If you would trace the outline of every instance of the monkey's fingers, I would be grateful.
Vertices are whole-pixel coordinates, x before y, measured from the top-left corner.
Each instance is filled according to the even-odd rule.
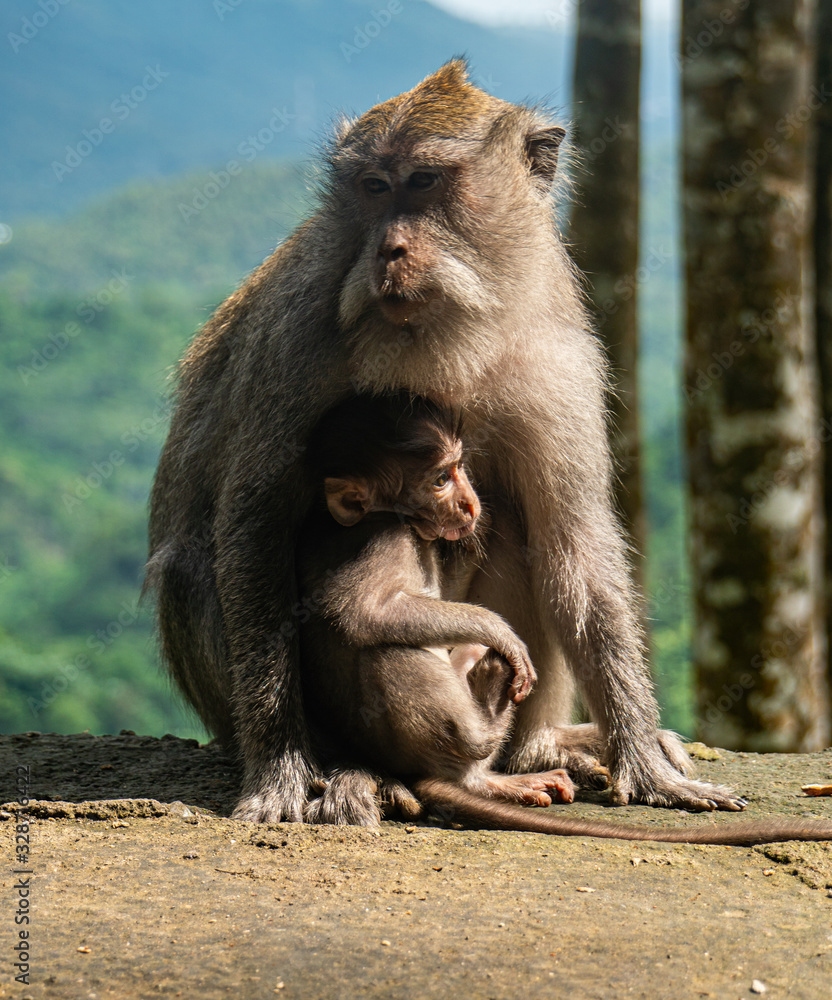
[[[523,701],[530,693],[537,680],[536,672],[529,661],[521,657],[506,657],[514,670],[514,675],[509,690],[509,697],[516,703]]]
[[[540,773],[539,776],[544,782],[547,790],[551,796],[553,801],[568,803],[574,801],[575,793],[575,786],[565,769],[556,769]]]
[[[332,772],[321,795],[311,800],[305,807],[304,816],[306,822],[316,824],[351,825],[370,827],[378,827],[381,818],[380,804],[378,800],[378,785],[373,775],[368,771],[347,768],[342,770],[338,769]]]
[[[515,703],[521,703],[530,693],[533,685],[527,676],[517,674],[509,689],[509,697]]]

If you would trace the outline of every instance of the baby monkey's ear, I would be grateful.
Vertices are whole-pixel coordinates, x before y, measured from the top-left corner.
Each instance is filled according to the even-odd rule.
[[[324,483],[327,507],[334,519],[344,526],[351,526],[357,524],[371,508],[372,494],[366,481],[361,478],[348,479],[340,478],[326,478]]]

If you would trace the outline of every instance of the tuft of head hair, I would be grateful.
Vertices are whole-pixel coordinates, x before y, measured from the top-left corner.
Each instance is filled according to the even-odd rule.
[[[336,147],[339,151],[347,147],[377,146],[382,140],[394,141],[399,145],[410,143],[426,136],[442,138],[463,138],[474,129],[483,115],[491,113],[504,102],[492,97],[469,82],[467,64],[461,59],[454,59],[445,64],[410,90],[387,100],[373,107],[355,121],[342,128]]]
[[[356,476],[373,477],[389,463],[391,456],[405,455],[429,464],[440,459],[460,436],[460,416],[438,406],[426,399],[402,392],[383,396],[361,395],[342,402],[327,412],[312,432],[306,450],[307,467],[316,483],[328,478]]]

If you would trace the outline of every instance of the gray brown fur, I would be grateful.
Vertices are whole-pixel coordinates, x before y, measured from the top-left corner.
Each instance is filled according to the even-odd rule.
[[[263,821],[300,820],[316,771],[300,694],[294,547],[311,499],[298,474],[307,436],[324,411],[353,393],[404,390],[459,408],[478,448],[471,467],[495,514],[487,564],[467,596],[505,618],[528,645],[540,679],[536,691],[519,709],[508,765],[518,772],[584,765],[593,756],[571,740],[568,723],[576,682],[599,729],[616,801],[691,808],[741,808],[744,803],[728,790],[690,780],[677,769],[684,754],[656,732],[658,713],[646,667],[625,543],[610,501],[611,473],[604,422],[605,361],[588,323],[575,273],[554,229],[551,192],[561,131],[542,113],[491,98],[467,82],[464,64],[454,61],[414,89],[343,125],[332,147],[322,206],[219,309],[193,343],[181,365],[177,404],[152,495],[147,585],[156,591],[162,650],[177,683],[210,729],[238,747],[245,770],[237,818]],[[372,194],[367,177],[387,178],[395,190]],[[432,170],[441,180],[428,191],[422,183]]]

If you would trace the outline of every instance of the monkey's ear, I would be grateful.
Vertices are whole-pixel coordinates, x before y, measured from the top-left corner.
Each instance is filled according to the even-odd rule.
[[[532,175],[540,180],[547,190],[552,185],[555,176],[558,158],[559,147],[566,134],[565,129],[558,126],[551,126],[529,133],[526,137],[526,154]]]
[[[370,509],[372,497],[366,481],[359,479],[326,478],[324,482],[327,507],[334,519],[344,526],[351,526],[357,524]]]

